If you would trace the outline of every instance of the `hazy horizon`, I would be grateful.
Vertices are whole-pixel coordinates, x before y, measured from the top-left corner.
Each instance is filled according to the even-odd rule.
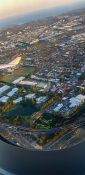
[[[74,2],[74,0],[31,0],[32,1],[24,0],[25,1],[21,0],[0,0],[0,19],[4,19],[6,18],[15,16],[24,14],[25,13],[38,11],[44,9],[42,10],[47,9],[49,9],[55,7],[66,5],[69,5],[73,3],[78,3],[80,2],[84,2],[84,0],[75,0],[76,1]]]
[[[67,12],[69,12],[69,11],[78,9],[85,8],[85,1],[82,1],[81,4],[79,0],[75,0],[77,1],[74,3],[67,4],[69,3],[62,5],[58,6],[49,8],[47,9],[40,9],[42,10],[38,9],[37,11],[30,12],[30,11],[20,14],[19,14],[12,16],[7,16],[6,18],[0,19],[0,27],[8,26],[11,25],[16,24],[20,24],[32,21],[32,20],[41,19],[45,17],[57,15]],[[2,0],[0,0],[1,2]],[[5,1],[7,0],[4,0]]]

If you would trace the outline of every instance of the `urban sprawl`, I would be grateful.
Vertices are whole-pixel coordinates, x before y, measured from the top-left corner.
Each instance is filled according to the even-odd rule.
[[[11,26],[0,30],[0,134],[12,143],[30,149],[46,150],[63,149],[78,143],[85,139],[85,133],[84,129],[85,125],[85,9],[77,11],[63,15],[48,17],[42,20],[33,21],[29,23],[18,25]]]

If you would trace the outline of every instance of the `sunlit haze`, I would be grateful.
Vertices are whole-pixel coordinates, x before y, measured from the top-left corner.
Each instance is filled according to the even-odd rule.
[[[68,4],[73,3],[74,3],[74,0],[30,0],[32,1],[28,0],[23,0],[25,1],[21,0],[0,0],[0,19],[2,19],[17,15],[25,13],[33,12],[38,10],[45,9],[53,7],[55,7]],[[75,2],[81,2],[81,0],[75,0]]]

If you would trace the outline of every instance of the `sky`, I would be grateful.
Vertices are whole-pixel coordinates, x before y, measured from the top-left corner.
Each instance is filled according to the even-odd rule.
[[[83,0],[0,0],[0,19],[4,19],[10,17],[23,14],[26,13],[33,12],[43,9],[47,9],[53,7],[55,7],[68,4],[76,2],[80,2]]]

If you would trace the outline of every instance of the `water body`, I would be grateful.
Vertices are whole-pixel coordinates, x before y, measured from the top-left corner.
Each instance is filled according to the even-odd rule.
[[[10,117],[13,116],[17,116],[18,115],[22,117],[31,115],[32,114],[35,112],[37,112],[36,108],[32,105],[28,104],[30,105],[26,104],[24,105],[17,105],[17,107],[7,112],[6,115]]]
[[[61,6],[45,10],[38,11],[33,13],[29,13],[29,12],[26,14],[13,17],[2,20],[0,20],[0,27],[9,26],[9,25],[18,24],[22,24],[28,22],[30,22],[37,19],[42,19],[49,16],[53,16],[61,14],[65,12],[68,12],[72,10],[84,8],[85,6],[85,1],[84,1],[80,3],[76,3],[68,5]]]
[[[30,151],[10,145],[4,142],[0,141],[0,170],[3,175],[5,174],[5,172],[9,173],[9,175],[11,175],[10,173],[17,175],[85,175],[85,142],[82,143],[72,148],[65,150],[48,152],[34,151]]]

